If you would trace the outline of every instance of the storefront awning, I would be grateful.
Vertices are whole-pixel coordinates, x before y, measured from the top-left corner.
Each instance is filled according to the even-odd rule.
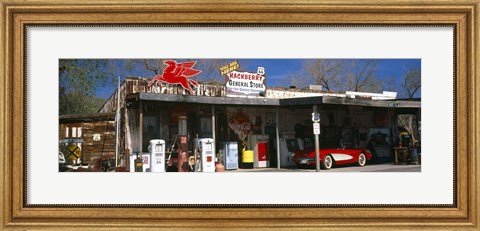
[[[331,104],[342,105],[363,106],[372,107],[395,108],[421,108],[421,101],[411,100],[382,100],[360,99],[343,97],[327,96],[323,96],[319,97],[314,97],[294,98],[284,99],[280,100],[280,106],[289,106],[312,105]]]
[[[184,103],[203,104],[218,105],[234,105],[257,106],[275,106],[279,107],[286,106],[306,106],[326,104],[360,106],[391,108],[421,108],[421,101],[417,100],[380,100],[360,99],[343,97],[327,96],[292,98],[278,99],[264,98],[220,97],[198,96],[150,93],[141,92],[127,96],[127,99],[139,101],[137,100]]]
[[[183,95],[169,94],[147,93],[141,92],[140,93],[132,94],[126,97],[129,99],[141,100],[152,101],[168,102],[187,103],[202,104],[221,105],[236,105],[259,106],[279,106],[279,99],[257,98],[224,97],[198,96]]]

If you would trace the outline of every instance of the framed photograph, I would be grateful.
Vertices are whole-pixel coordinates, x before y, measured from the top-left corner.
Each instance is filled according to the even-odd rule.
[[[36,2],[11,0],[1,2],[2,45],[0,100],[1,225],[3,229],[205,229],[268,229],[272,230],[363,229],[443,229],[478,230],[478,135],[479,69],[479,0],[411,3],[402,1],[351,1],[335,3],[327,1],[141,1],[134,3],[119,0],[104,2],[85,0],[59,3],[51,0]],[[314,134],[313,123],[325,134]]]

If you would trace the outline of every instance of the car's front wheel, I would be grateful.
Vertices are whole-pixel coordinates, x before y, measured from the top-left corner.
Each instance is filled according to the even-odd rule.
[[[364,153],[360,153],[359,158],[358,156],[358,160],[357,162],[358,166],[362,167],[366,165],[367,159],[365,154]]]
[[[323,158],[325,159],[321,162],[321,166],[323,170],[324,169],[328,170],[332,168],[333,164],[333,159],[331,155],[327,155]]]

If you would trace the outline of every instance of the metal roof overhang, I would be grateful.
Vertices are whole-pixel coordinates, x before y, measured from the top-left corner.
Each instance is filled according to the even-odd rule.
[[[148,93],[141,92],[127,96],[128,99],[167,102],[177,102],[199,104],[224,105],[264,106],[271,106],[275,107],[290,106],[303,106],[327,104],[347,105],[390,108],[421,108],[421,101],[403,100],[378,100],[346,98],[346,97],[325,96],[294,98],[280,99],[258,98],[224,97],[197,96],[168,94]]]
[[[202,104],[225,105],[235,105],[258,106],[279,106],[279,99],[257,98],[226,97],[197,96],[183,95],[168,94],[148,93],[142,92],[127,96],[127,99],[135,98],[137,100],[157,101],[166,102],[178,102],[187,103]]]
[[[405,100],[379,100],[361,99],[349,98],[345,97],[325,96],[319,97],[312,97],[296,98],[284,99],[280,100],[280,106],[312,105],[329,104],[343,105],[360,106],[374,107],[393,108],[421,108],[421,101]]]
[[[59,118],[59,122],[62,123],[74,123],[85,122],[106,121],[114,121],[115,119],[115,113],[95,113],[93,114],[88,114],[68,115],[60,115]]]

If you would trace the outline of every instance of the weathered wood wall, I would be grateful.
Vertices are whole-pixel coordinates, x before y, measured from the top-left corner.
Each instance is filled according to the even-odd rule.
[[[181,86],[177,85],[169,84],[160,82],[149,87],[148,84],[152,78],[131,77],[127,77],[125,81],[120,88],[120,108],[123,108],[125,104],[125,97],[128,95],[141,92],[164,94],[189,95],[190,93]],[[220,97],[226,96],[225,93],[225,87],[222,85],[213,85],[203,84],[201,82],[195,90],[195,95],[205,96]],[[106,102],[99,111],[99,113],[115,112],[117,103],[117,97],[118,91],[115,91]]]
[[[98,121],[96,122],[84,122],[82,128],[83,132],[82,136],[83,140],[82,149],[83,162],[88,163],[93,165],[95,160],[99,158],[101,155],[105,155],[109,154],[115,157],[115,121]],[[100,134],[100,140],[96,141],[93,138],[95,134]]]
[[[127,113],[125,117],[129,120],[125,122],[129,123],[128,124],[128,128],[129,134],[126,134],[127,137],[129,135],[130,142],[130,146],[125,148],[130,149],[131,153],[136,152],[140,152],[139,139],[139,110],[137,109],[127,109]],[[123,129],[127,129],[126,127]]]
[[[156,93],[163,94],[173,94],[188,95],[191,94],[180,85],[176,84],[176,85],[159,82],[153,85],[147,86],[151,79],[150,78],[132,77],[128,77],[125,82],[126,95],[132,94],[140,92]],[[204,84],[200,83],[195,90],[195,95],[206,96],[211,96],[218,97],[225,96],[225,91],[223,85],[212,85]]]

